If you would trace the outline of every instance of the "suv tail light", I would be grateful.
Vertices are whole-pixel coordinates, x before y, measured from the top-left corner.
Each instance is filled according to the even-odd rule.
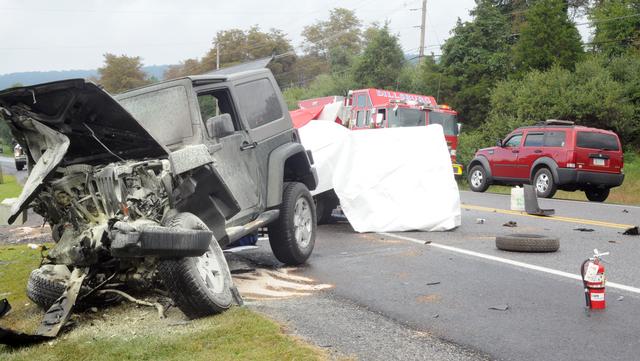
[[[569,168],[576,168],[576,152],[572,150],[568,150],[567,153],[566,162],[567,160],[566,167]]]

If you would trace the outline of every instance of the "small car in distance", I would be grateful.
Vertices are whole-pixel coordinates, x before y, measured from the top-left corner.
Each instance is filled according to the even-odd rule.
[[[572,122],[555,120],[550,120],[534,126],[521,127],[513,131],[495,146],[478,150],[469,165],[468,179],[471,190],[482,193],[491,185],[513,185],[534,184],[539,197],[552,198],[558,189],[568,191],[584,191],[588,200],[598,202],[606,201],[611,188],[621,185],[624,179],[622,146],[616,132],[576,125]]]

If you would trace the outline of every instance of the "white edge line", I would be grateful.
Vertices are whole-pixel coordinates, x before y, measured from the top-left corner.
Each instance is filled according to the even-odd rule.
[[[546,273],[568,278],[581,281],[582,280],[580,275],[570,273],[545,267],[499,257],[459,248],[426,241],[413,238],[385,232],[378,232],[378,234],[389,237],[393,237],[424,245],[428,245],[454,252],[507,264],[519,267]],[[640,288],[638,288],[621,284],[607,281],[606,286],[608,287],[635,293],[640,294]]]

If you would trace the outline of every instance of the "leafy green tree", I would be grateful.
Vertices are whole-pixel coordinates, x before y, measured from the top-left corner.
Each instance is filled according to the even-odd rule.
[[[580,34],[568,17],[565,1],[560,0],[538,0],[528,11],[526,15],[526,22],[522,27],[520,36],[514,48],[514,62],[521,75],[532,69],[545,70],[555,64],[568,69],[572,69],[583,53]]]
[[[336,8],[330,11],[329,19],[324,21],[319,21],[314,24],[305,27],[302,34],[305,39],[304,45],[306,54],[326,58],[331,65],[333,71],[342,70],[350,66],[355,56],[361,52],[362,37],[361,22],[352,10],[341,8]]]
[[[437,76],[439,84],[444,79],[449,88],[445,93],[451,104],[459,113],[466,126],[476,127],[483,123],[488,112],[489,96],[492,88],[498,80],[505,79],[511,70],[510,59],[510,25],[506,16],[501,13],[500,9],[487,0],[479,0],[475,9],[471,11],[472,20],[464,23],[459,21],[453,30],[452,35],[445,43],[443,47],[443,53],[440,63],[442,75],[435,73],[433,64],[422,68],[426,82],[425,87],[432,87]]]
[[[180,64],[171,66],[164,74],[164,78],[174,78],[187,75],[201,74],[215,70],[217,66],[217,55],[219,50],[220,69],[245,62],[275,55],[282,55],[290,52],[292,56],[280,56],[269,64],[271,71],[284,83],[295,81],[296,75],[293,70],[297,58],[293,51],[293,47],[282,31],[277,29],[271,29],[267,32],[262,32],[258,26],[253,26],[247,30],[237,29],[220,30],[216,35],[213,45],[201,59],[187,59]]]
[[[594,35],[592,44],[592,48],[609,56],[619,55],[629,52],[637,52],[640,48],[640,17],[636,16],[640,11],[640,1],[636,0],[611,0],[607,1],[600,1],[596,3],[589,13],[589,18],[593,24],[594,28]]]
[[[364,87],[389,88],[396,86],[404,61],[404,55],[398,41],[397,37],[390,33],[387,24],[377,32],[377,33],[368,44],[363,53],[357,60],[353,68],[353,72],[354,78],[359,86]]]
[[[119,93],[134,88],[145,85],[149,83],[147,76],[141,69],[143,65],[140,57],[130,57],[125,55],[117,56],[113,54],[107,53],[104,56],[104,66],[98,69],[100,83],[109,93]]]

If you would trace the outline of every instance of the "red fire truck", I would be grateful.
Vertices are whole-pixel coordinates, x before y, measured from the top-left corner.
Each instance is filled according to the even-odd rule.
[[[422,95],[370,88],[349,91],[347,97],[333,96],[304,100],[298,103],[300,109],[290,112],[295,123],[301,124],[312,119],[320,119],[333,120],[348,127],[353,130],[375,128],[386,128],[420,126],[431,124],[438,124],[442,125],[452,161],[454,174],[459,177],[462,173],[462,165],[456,163],[456,153],[460,124],[457,120],[457,112],[446,105],[438,105],[434,97]]]

